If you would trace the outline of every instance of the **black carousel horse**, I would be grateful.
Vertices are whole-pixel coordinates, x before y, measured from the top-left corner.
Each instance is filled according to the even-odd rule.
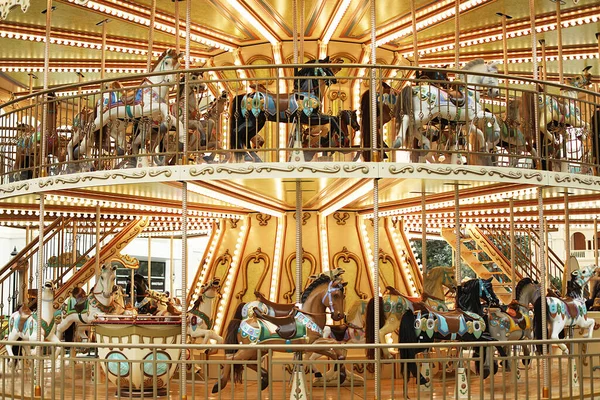
[[[327,87],[336,83],[335,73],[339,69],[319,66],[319,64],[335,62],[328,57],[324,59],[307,61],[315,66],[302,68],[295,72],[294,92],[287,94],[273,94],[260,84],[250,85],[254,92],[237,95],[231,103],[230,120],[230,149],[235,150],[251,149],[251,140],[260,133],[267,121],[287,123],[297,123],[303,126],[312,126],[330,125],[330,131],[328,143],[330,147],[350,147],[351,139],[348,132],[340,122],[341,117],[345,119],[345,124],[358,127],[351,115],[342,111],[339,116],[328,115],[321,112],[322,100]],[[244,159],[258,162],[262,161],[256,153],[251,152],[236,152],[236,162]]]

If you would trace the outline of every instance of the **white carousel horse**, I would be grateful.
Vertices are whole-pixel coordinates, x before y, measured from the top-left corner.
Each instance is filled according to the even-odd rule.
[[[580,74],[566,79],[566,85],[572,88],[561,88],[561,96],[556,96],[548,94],[540,96],[530,92],[523,92],[522,100],[523,104],[523,116],[525,121],[533,121],[533,117],[535,113],[535,103],[537,100],[538,106],[538,128],[541,135],[542,146],[549,146],[549,155],[556,158],[557,154],[560,149],[561,139],[565,137],[565,131],[567,127],[578,128],[584,130],[583,134],[578,136],[583,137],[589,136],[590,130],[589,123],[583,119],[580,107],[585,104],[578,99],[579,92],[578,89],[584,89],[592,84],[592,76],[589,70],[592,66],[587,66]],[[583,115],[592,115],[591,110]]]
[[[137,90],[131,105],[128,101],[119,100],[115,103],[109,96],[108,101],[103,101],[96,113],[96,117],[92,124],[89,134],[85,135],[79,144],[79,155],[85,154],[89,159],[89,149],[88,143],[92,134],[101,128],[101,121],[103,126],[110,123],[115,124],[117,120],[131,120],[146,117],[154,121],[165,124],[168,128],[172,127],[178,129],[179,135],[178,139],[181,146],[185,134],[182,123],[177,118],[170,114],[167,99],[170,86],[176,82],[176,73],[164,75],[147,77],[142,84],[143,88]],[[152,68],[153,72],[170,71],[176,71],[179,67],[180,55],[173,49],[167,49],[158,59]],[[120,129],[109,129],[110,134],[121,136],[124,130]],[[124,139],[120,137],[113,137],[117,144],[123,145]],[[70,157],[74,156],[70,152]]]
[[[20,339],[26,341],[35,341],[37,338],[37,311],[32,313],[24,304],[20,309],[11,315],[9,321],[9,331],[7,341],[15,341]],[[42,304],[41,311],[41,340],[58,343],[61,341],[56,334],[55,313],[53,305],[55,289],[55,284],[51,281],[47,281],[43,286],[41,300]],[[6,345],[7,352],[11,358],[15,356],[12,345]]]
[[[59,318],[61,319],[56,328],[58,337],[61,338],[65,330],[69,328],[74,323],[83,323],[87,324],[96,319],[99,314],[114,314],[116,307],[114,303],[115,293],[114,289],[116,280],[116,267],[110,266],[102,265],[100,274],[97,278],[97,282],[89,295],[81,303],[74,305],[72,301],[67,300],[60,309],[61,314]]]
[[[466,93],[463,93],[465,86],[457,87],[463,98],[452,97],[449,92],[434,85],[426,83],[403,88],[401,106],[396,108],[401,120],[393,147],[399,148],[410,142],[409,137],[414,137],[419,140],[422,149],[427,150],[431,148],[430,140],[423,135],[420,128],[436,118],[440,118],[452,122],[471,121],[469,130],[473,129],[479,137],[475,123],[482,118],[492,124],[492,136],[487,138],[479,138],[480,146],[484,147],[476,151],[488,151],[494,148],[500,138],[500,129],[497,118],[492,113],[484,111],[479,102],[480,96],[478,90],[487,90],[487,95],[492,98],[499,96],[498,78],[489,76],[466,74],[465,78]],[[497,73],[497,65],[493,63],[487,63],[482,59],[476,59],[467,63],[462,70],[466,72]]]
[[[214,278],[212,281],[202,285],[198,298],[190,308],[187,315],[188,323],[187,333],[192,338],[202,338],[201,344],[207,344],[210,340],[214,340],[218,343],[223,343],[223,338],[212,329],[214,320],[212,320],[214,301],[219,292],[221,283],[219,278]]]
[[[587,315],[586,300],[583,295],[584,288],[598,267],[596,266],[587,266],[575,271],[571,273],[571,279],[567,286],[567,297],[563,298],[555,296],[547,295],[546,299],[547,307],[548,339],[559,340],[559,334],[567,327],[578,327],[583,330],[587,329],[587,338],[592,338],[595,322],[595,320]],[[539,301],[535,306],[536,319],[534,317],[536,338],[541,339],[542,328],[541,323],[541,318],[538,318],[541,311],[541,306]],[[568,354],[568,347],[563,343],[559,343],[558,346],[563,352],[563,354]]]

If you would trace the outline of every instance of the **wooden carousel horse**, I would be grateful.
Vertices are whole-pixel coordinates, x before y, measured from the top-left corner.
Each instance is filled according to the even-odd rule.
[[[490,334],[494,339],[502,341],[525,340],[533,340],[533,322],[530,318],[529,313],[529,304],[533,305],[540,297],[540,285],[527,277],[520,280],[516,286],[515,291],[515,300],[505,307],[493,308],[488,308],[488,327]],[[525,356],[529,356],[530,352],[529,346],[523,346]]]
[[[114,303],[116,278],[116,267],[112,266],[102,265],[96,283],[84,302],[79,303],[74,307],[70,301],[65,302],[60,310],[59,322],[56,328],[58,337],[62,338],[63,334],[72,324],[81,322],[87,324],[96,319],[99,314],[114,314],[116,307]]]
[[[12,176],[15,180],[30,179],[35,176],[35,172],[34,167],[40,164],[42,157],[41,152],[42,128],[40,123],[36,127],[26,124],[20,124],[16,127],[17,133],[17,138],[15,158],[13,169],[16,173]],[[47,111],[46,115],[47,133],[45,136],[46,140],[46,159],[50,162],[64,162],[66,159],[66,139],[57,132],[57,111],[59,102],[54,92],[52,92],[47,95]]]
[[[181,121],[170,113],[167,99],[170,84],[176,83],[176,73],[147,77],[142,84],[142,88],[138,89],[135,94],[128,97],[133,97],[133,104],[128,100],[119,99],[116,103],[109,98],[108,104],[102,103],[97,111],[96,117],[91,126],[89,134],[83,136],[79,144],[79,155],[84,155],[89,159],[89,143],[91,139],[90,135],[97,131],[105,125],[120,120],[139,120],[144,117],[165,125],[169,129],[174,126],[179,134],[178,141],[181,147],[185,133]],[[173,49],[166,49],[152,67],[152,72],[176,71],[180,64],[180,55]],[[123,143],[123,137],[112,137],[118,143]],[[115,130],[109,130],[111,135],[115,134]],[[152,128],[149,125],[146,129]]]
[[[309,127],[329,124],[330,128],[331,146],[342,147],[351,145],[349,132],[343,130],[340,124],[340,116],[332,116],[321,112],[322,99],[328,86],[336,82],[335,75],[339,68],[320,67],[322,63],[338,62],[327,57],[321,60],[312,60],[308,62],[311,66],[300,69],[295,75],[298,79],[294,81],[294,93],[280,94],[271,93],[261,85],[253,85],[253,92],[238,95],[233,99],[230,112],[230,149],[235,150],[247,150],[251,149],[250,141],[261,131],[267,121],[286,123],[294,123]],[[235,161],[246,159],[258,162],[262,161],[256,153],[250,152],[236,152]]]
[[[593,275],[597,268],[596,266],[587,266],[575,271],[571,273],[570,280],[567,286],[567,296],[563,298],[555,295],[550,291],[546,297],[547,309],[548,338],[553,339],[559,339],[559,335],[566,327],[578,327],[583,330],[587,330],[585,337],[592,338],[595,320],[587,315],[586,299],[583,296],[583,292],[586,285]],[[542,339],[542,327],[541,318],[534,318],[535,332],[536,339]],[[541,297],[534,303],[534,315],[538,317],[541,313]],[[562,350],[563,354],[568,354],[568,347],[563,343],[559,343],[558,347]]]
[[[345,359],[345,350],[337,346],[337,342],[322,337],[326,321],[327,307],[333,320],[338,321],[344,318],[344,289],[347,283],[337,279],[332,280],[328,275],[322,274],[310,284],[302,294],[302,305],[301,309],[294,308],[286,317],[273,317],[263,313],[255,307],[251,316],[241,319],[233,319],[228,325],[225,343],[242,344],[304,344],[308,351],[310,344],[333,344],[332,348],[317,351],[332,359]],[[247,345],[246,348],[235,351],[230,359],[236,362],[258,359],[258,351]],[[231,368],[223,368],[219,381],[214,386],[212,392],[216,393],[225,388],[230,378]],[[268,372],[263,367],[259,373],[262,391],[269,385]],[[235,381],[241,383],[243,364],[238,363],[233,365]],[[248,368],[256,368],[256,363],[247,363]]]
[[[7,340],[10,342],[19,340],[28,341],[37,341],[37,329],[38,325],[37,318],[37,311],[33,312],[25,305],[22,305],[20,309],[12,314],[9,320]],[[55,312],[53,305],[55,289],[55,284],[51,281],[47,281],[42,288],[42,295],[41,300],[42,304],[41,313],[41,340],[59,343],[60,340],[56,333]],[[6,347],[8,355],[14,358],[13,346],[7,344]]]
[[[535,104],[538,103],[538,127],[540,135],[540,144],[542,149],[538,149],[544,156],[557,159],[563,144],[567,139],[566,133],[568,128],[578,128],[582,130],[578,137],[581,141],[590,134],[590,125],[584,120],[584,116],[591,115],[594,110],[581,110],[584,103],[578,100],[579,89],[584,89],[590,86],[592,82],[592,76],[590,72],[591,66],[587,66],[580,74],[566,79],[566,85],[572,88],[561,88],[560,96],[543,93],[545,89],[541,88],[542,95],[530,92],[523,92],[522,99],[522,113],[525,123],[523,127],[527,135],[534,136],[531,128],[535,113]],[[549,170],[554,166],[549,165]]]
[[[201,287],[199,295],[196,301],[191,306],[187,313],[188,323],[187,333],[192,339],[200,338],[202,344],[207,344],[210,340],[214,340],[218,343],[223,343],[223,338],[213,330],[213,322],[212,317],[213,313],[214,301],[220,291],[221,283],[220,278],[214,278],[212,281],[205,284]]]
[[[467,63],[462,69],[465,73],[462,79],[466,82],[457,86],[456,95],[451,95],[451,91],[442,89],[434,85],[425,83],[414,86],[407,86],[401,90],[400,104],[396,109],[396,119],[401,121],[393,147],[398,148],[408,146],[411,142],[411,138],[416,138],[420,144],[421,150],[431,150],[431,141],[423,135],[420,129],[423,125],[436,118],[444,119],[451,122],[470,121],[472,125],[479,119],[484,119],[492,124],[492,136],[485,139],[485,151],[493,149],[500,139],[500,129],[497,116],[483,110],[479,103],[479,90],[486,90],[489,97],[493,98],[499,96],[498,81],[497,77],[467,74],[468,72],[491,73],[497,73],[497,65],[493,63],[487,63],[482,59],[476,59]],[[458,79],[452,84],[456,86]],[[462,97],[457,97],[459,92]]]

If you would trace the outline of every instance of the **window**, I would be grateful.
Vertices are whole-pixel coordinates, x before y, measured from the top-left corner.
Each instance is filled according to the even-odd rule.
[[[572,250],[586,250],[586,242],[584,234],[580,232],[577,232],[572,235],[572,242],[571,244]]]
[[[165,285],[166,265],[166,261],[152,261],[151,272],[151,289],[161,292],[164,292],[166,288]],[[125,287],[131,278],[131,270],[126,268],[118,268],[116,272],[117,276],[117,284]],[[148,276],[148,260],[139,260],[139,268],[134,273],[144,276],[147,280]],[[117,267],[121,265],[117,263]]]

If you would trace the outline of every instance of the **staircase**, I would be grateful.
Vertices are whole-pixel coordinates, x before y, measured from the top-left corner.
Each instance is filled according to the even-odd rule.
[[[504,271],[493,271],[494,261],[480,261],[479,254],[485,251],[476,247],[470,249],[465,243],[475,243],[474,239],[461,237],[460,242],[460,255],[462,260],[475,272],[478,277],[486,279],[490,277],[494,277],[496,281],[494,285],[494,290],[497,296],[505,303],[510,302],[512,296],[508,288],[511,286]],[[448,242],[456,253],[456,233],[454,228],[441,228],[441,237]]]
[[[46,227],[43,242],[43,255],[42,282],[51,280],[57,283],[58,289],[55,295],[55,307],[57,308],[75,286],[85,285],[94,274],[95,259],[94,255],[96,248],[96,221],[82,221],[71,218],[59,217]],[[29,244],[4,266],[0,270],[0,316],[6,318],[15,311],[22,302],[30,298],[29,294],[37,290],[37,275],[39,268],[39,254],[40,241],[35,237]],[[119,220],[101,232],[99,240],[101,263],[108,261],[136,237],[148,225],[148,220],[144,218],[131,221]]]

